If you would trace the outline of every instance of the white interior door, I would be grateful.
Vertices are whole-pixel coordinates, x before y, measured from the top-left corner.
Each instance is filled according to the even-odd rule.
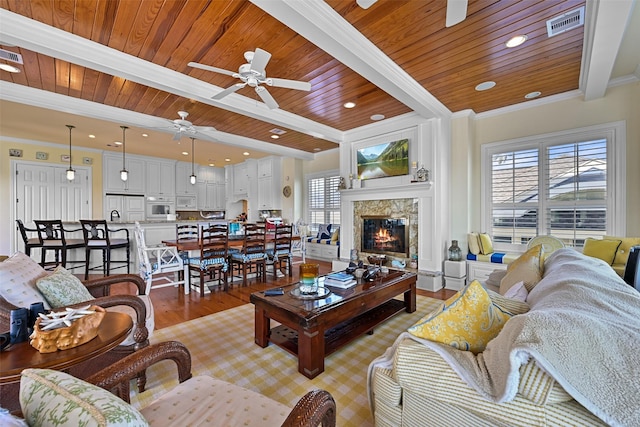
[[[33,219],[60,219],[64,221],[78,221],[82,218],[92,218],[91,175],[91,169],[86,167],[76,167],[76,175],[74,181],[67,181],[66,176],[66,166],[46,165],[29,162],[17,161],[15,165],[15,172],[12,176],[15,192],[15,207],[13,211],[13,231],[15,228],[15,219],[21,219],[27,227],[31,228],[35,227]],[[16,231],[12,235],[12,252],[24,250],[21,240]]]

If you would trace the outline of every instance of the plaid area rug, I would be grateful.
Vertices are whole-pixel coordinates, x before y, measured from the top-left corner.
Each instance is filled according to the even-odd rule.
[[[403,312],[377,327],[372,335],[363,335],[325,359],[325,371],[314,379],[308,379],[297,371],[297,358],[273,344],[263,349],[254,343],[254,306],[249,304],[155,331],[151,343],[176,339],[186,345],[192,356],[192,375],[209,375],[258,392],[291,407],[308,391],[319,388],[329,391],[337,402],[337,426],[373,426],[366,390],[367,368],[370,362],[392,345],[396,337],[430,311],[437,307],[439,300],[417,296],[417,311],[411,314]],[[132,386],[132,404],[139,408],[144,407],[177,384],[177,376],[174,362],[164,361],[147,370],[147,391],[138,395]]]

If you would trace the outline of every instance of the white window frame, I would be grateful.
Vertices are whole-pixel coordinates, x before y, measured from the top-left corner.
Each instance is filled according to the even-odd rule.
[[[317,173],[309,174],[305,175],[305,192],[304,213],[304,217],[310,222],[311,218],[311,213],[309,207],[309,196],[308,191],[309,185],[309,181],[313,179],[326,178],[340,176],[339,169],[329,170]],[[309,223],[311,227],[312,231],[317,231],[317,223]],[[341,208],[339,207],[335,210],[339,213],[341,213]]]
[[[606,200],[607,214],[606,234],[622,236],[626,235],[626,125],[625,121],[614,122],[569,130],[491,143],[483,144],[481,150],[481,221],[482,231],[492,235],[492,201],[491,186],[492,155],[506,151],[517,151],[527,149],[538,149],[540,166],[538,180],[540,192],[539,203],[540,213],[545,212],[546,202],[543,192],[546,193],[545,172],[547,167],[545,149],[549,146],[599,139],[607,139],[607,196]],[[524,251],[525,244],[494,242],[494,248],[498,251]],[[538,234],[544,226],[544,221],[539,218],[538,225]]]

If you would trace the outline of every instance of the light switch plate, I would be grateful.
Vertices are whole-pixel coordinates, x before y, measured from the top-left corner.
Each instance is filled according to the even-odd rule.
[[[47,160],[48,158],[48,153],[44,152],[36,152],[36,159],[41,160]]]
[[[82,162],[83,164],[87,165],[91,165],[93,163],[93,159],[88,157],[83,157]]]
[[[9,153],[10,157],[22,157],[23,153],[24,152],[20,149],[9,149]]]

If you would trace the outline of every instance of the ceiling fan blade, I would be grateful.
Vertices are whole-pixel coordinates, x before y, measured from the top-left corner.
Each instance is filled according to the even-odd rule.
[[[197,63],[195,62],[190,62],[189,61],[188,66],[195,68],[227,75],[232,76],[237,72],[235,72],[215,67]]]
[[[300,90],[305,91],[311,91],[311,84],[308,82],[276,78],[267,78],[265,82],[269,86]]]
[[[217,129],[211,126],[197,126],[193,129],[197,132],[215,132],[216,130]]]
[[[240,89],[247,85],[245,84],[247,83],[237,83],[225,89],[212,97],[212,99],[219,100],[230,94],[235,92]]]
[[[278,104],[272,96],[268,91],[267,89],[262,86],[256,86],[255,89],[256,93],[260,96],[264,103],[271,109],[276,109],[280,106]]]
[[[356,0],[357,5],[364,9],[367,9],[372,5],[378,1],[376,0]]]
[[[446,23],[446,27],[450,27],[459,23],[463,21],[466,17],[468,0],[447,0]]]
[[[271,54],[268,52],[259,48],[256,48],[253,58],[251,62],[251,70],[259,73],[263,75],[265,74],[265,68],[271,57]]]

